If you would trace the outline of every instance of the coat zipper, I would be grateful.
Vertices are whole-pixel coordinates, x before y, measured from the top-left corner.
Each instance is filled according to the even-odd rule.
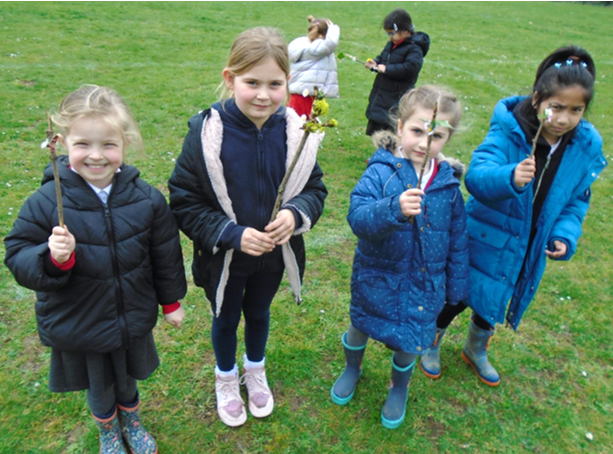
[[[122,291],[120,283],[117,260],[116,247],[113,231],[110,211],[107,204],[104,204],[104,214],[106,227],[110,238],[110,246],[112,258],[113,273],[114,277],[115,297],[116,308],[118,316],[118,320],[122,339],[122,345],[125,349],[129,344],[129,336],[125,319]]]

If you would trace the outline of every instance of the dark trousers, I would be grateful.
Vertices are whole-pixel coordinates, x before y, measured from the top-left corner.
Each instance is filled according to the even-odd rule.
[[[130,377],[126,377],[125,382],[115,384],[100,392],[96,392],[88,389],[86,394],[87,402],[91,412],[100,419],[105,419],[114,413],[116,403],[129,407],[135,402],[137,395],[137,384],[136,380]]]
[[[450,323],[454,320],[456,316],[463,312],[467,307],[463,302],[459,302],[457,305],[453,306],[454,305],[445,304],[443,309],[439,315],[437,319],[437,328],[444,329],[448,327]],[[485,330],[489,330],[493,329],[492,325],[480,316],[474,311],[472,320],[478,327]]]
[[[255,362],[261,361],[264,357],[269,332],[270,306],[280,284],[283,275],[283,271],[272,273],[259,272],[248,276],[230,276],[226,285],[223,303],[219,317],[213,318],[212,333],[212,341],[218,368],[222,371],[231,371],[236,361],[237,339],[237,331],[242,313],[245,318],[245,329],[244,333],[246,353],[249,360]]]

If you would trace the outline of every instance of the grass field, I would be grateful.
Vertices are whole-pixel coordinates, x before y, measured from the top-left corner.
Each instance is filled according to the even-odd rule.
[[[321,221],[306,238],[308,259],[302,306],[295,306],[286,282],[274,302],[266,371],[278,404],[272,416],[232,430],[221,423],[216,415],[209,307],[201,290],[190,284],[185,325],[179,332],[160,322],[155,331],[162,364],[150,379],[140,384],[144,422],[159,442],[160,453],[328,453],[465,452],[608,453],[613,449],[613,290],[611,271],[613,264],[613,185],[609,168],[593,186],[592,204],[576,256],[568,263],[551,263],[536,297],[517,333],[499,326],[489,354],[503,379],[495,390],[480,383],[459,357],[468,322],[468,313],[454,321],[442,346],[443,377],[433,382],[417,370],[412,380],[407,417],[402,427],[392,432],[381,427],[380,416],[390,372],[390,352],[378,343],[369,344],[362,379],[353,401],[344,408],[330,403],[329,390],[344,363],[339,337],[348,325],[349,283],[355,239],[346,222],[349,195],[374,148],[364,133],[364,114],[373,76],[360,65],[345,59],[338,62],[341,98],[330,100],[331,115],[338,119],[340,127],[327,133],[319,158],[330,194]],[[387,38],[379,24],[394,7],[404,7],[412,14],[417,30],[427,32],[433,40],[418,83],[444,83],[459,95],[465,107],[464,130],[444,150],[466,162],[487,131],[494,104],[502,97],[529,93],[538,63],[553,49],[573,42],[590,50],[597,67],[596,96],[587,117],[602,133],[609,162],[613,137],[613,56],[611,48],[613,9],[577,3],[401,2],[64,3],[2,2],[0,6],[0,100],[0,234],[3,238],[10,229],[24,200],[37,189],[49,156],[39,148],[46,128],[45,111],[56,107],[64,96],[85,82],[111,86],[124,96],[140,124],[146,149],[128,156],[145,180],[164,190],[185,135],[187,118],[216,100],[216,88],[232,41],[241,30],[261,25],[278,27],[287,41],[305,34],[307,15],[328,16],[342,28],[339,50],[364,59],[378,55]],[[98,432],[89,416],[84,393],[52,394],[46,388],[50,352],[39,343],[33,309],[34,293],[18,286],[6,268],[0,267],[0,453],[96,453]],[[184,240],[185,264],[191,265],[191,246]]]

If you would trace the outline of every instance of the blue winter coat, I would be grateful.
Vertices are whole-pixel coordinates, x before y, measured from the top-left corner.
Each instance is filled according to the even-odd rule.
[[[385,148],[379,148],[369,162],[368,167],[352,193],[348,221],[359,242],[355,252],[351,285],[351,322],[354,327],[395,350],[419,354],[433,342],[436,331],[436,320],[446,300],[453,305],[466,297],[468,290],[468,248],[464,202],[454,170],[447,161],[440,162],[438,172],[426,191],[422,212],[412,224],[400,211],[399,197],[407,188],[416,187],[418,178],[411,162],[403,158],[398,158]]]
[[[513,173],[518,163],[530,155],[531,147],[513,114],[513,109],[524,97],[513,97],[500,101],[495,108],[490,130],[483,142],[473,154],[465,182],[471,195],[466,206],[468,222],[470,257],[470,292],[467,304],[493,325],[504,322],[507,304],[511,299],[506,318],[515,330],[536,291],[544,272],[546,261],[545,249],[554,250],[553,241],[560,240],[567,244],[569,252],[558,260],[569,260],[575,252],[582,230],[581,225],[588,208],[591,194],[590,187],[607,164],[602,153],[602,139],[593,126],[583,119],[577,127],[576,135],[568,144],[538,219],[536,233],[529,251],[528,246],[532,214],[533,182],[520,189],[514,184]]]

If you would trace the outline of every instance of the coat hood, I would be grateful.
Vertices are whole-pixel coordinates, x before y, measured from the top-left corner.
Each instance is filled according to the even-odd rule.
[[[372,140],[375,147],[384,149],[391,153],[398,148],[401,139],[395,134],[386,130],[381,130],[376,132],[372,136]],[[466,165],[457,159],[444,156],[442,153],[439,153],[438,160],[439,163],[445,161],[448,163],[453,170],[454,177],[460,180],[466,171]]]
[[[411,42],[417,45],[422,49],[424,58],[426,56],[429,50],[430,44],[430,40],[429,35],[423,32],[417,32],[406,40],[409,42]]]

